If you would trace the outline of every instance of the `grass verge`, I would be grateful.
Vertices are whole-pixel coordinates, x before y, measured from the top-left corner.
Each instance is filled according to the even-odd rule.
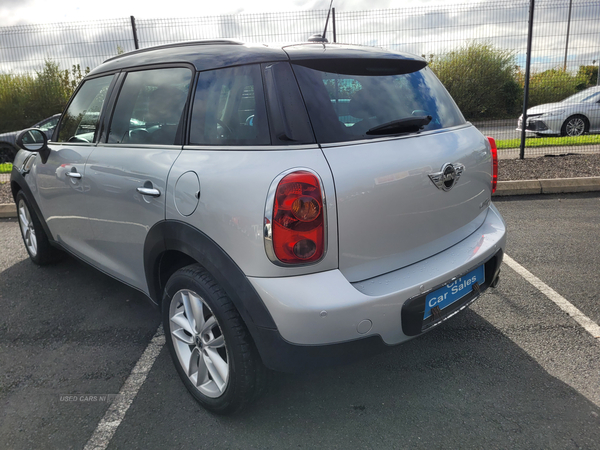
[[[13,165],[10,163],[3,163],[1,164],[0,165],[0,173],[10,173],[12,170]]]
[[[600,144],[600,135],[583,135],[585,136],[573,137],[554,137],[532,138],[525,139],[525,147],[536,147],[559,146],[572,146],[596,144]],[[520,148],[520,139],[510,139],[508,140],[496,140],[497,149]]]

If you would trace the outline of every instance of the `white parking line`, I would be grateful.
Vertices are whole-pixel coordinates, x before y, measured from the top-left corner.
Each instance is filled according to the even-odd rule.
[[[123,419],[126,413],[144,382],[157,357],[165,343],[165,336],[161,325],[158,329],[122,387],[118,395],[110,406],[91,437],[83,450],[105,450]],[[590,334],[595,338],[600,339],[600,326],[583,314],[580,310],[506,254],[504,254],[504,262],[545,295],[576,321]]]
[[[600,339],[600,326],[594,322],[585,315],[577,308],[563,297],[539,279],[506,254],[504,256],[504,262],[510,267],[524,278],[552,301],[577,322],[591,335],[596,339]]]
[[[94,433],[85,446],[84,450],[105,450],[145,380],[157,357],[165,343],[165,338],[162,325],[160,325],[155,334],[123,385],[118,394],[109,407],[103,418],[98,425]]]

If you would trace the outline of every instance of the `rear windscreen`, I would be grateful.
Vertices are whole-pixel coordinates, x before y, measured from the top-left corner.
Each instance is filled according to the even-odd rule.
[[[400,74],[391,74],[386,70],[378,71],[376,66],[363,70],[357,70],[358,75],[319,70],[295,64],[293,67],[301,89],[317,139],[320,143],[329,143],[376,138],[384,135],[399,135],[414,132],[414,122],[418,123],[417,129],[422,125],[421,131],[425,131],[451,127],[465,123],[465,119],[446,90],[430,69],[424,68],[416,72]],[[413,127],[405,127],[405,123],[411,123]],[[364,75],[365,71],[373,75]]]

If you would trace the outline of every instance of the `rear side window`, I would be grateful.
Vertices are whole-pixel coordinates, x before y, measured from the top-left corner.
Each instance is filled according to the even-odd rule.
[[[191,69],[181,68],[165,68],[133,72],[128,73],[120,93],[115,109],[108,137],[108,143],[150,144],[157,145],[174,145],[177,138],[182,116],[188,95],[192,73]]]
[[[85,81],[74,97],[62,119],[58,136],[58,142],[94,142],[98,132],[99,120],[103,105],[110,85],[114,76],[110,75]]]
[[[377,127],[387,124],[400,122],[393,132],[384,133],[398,135],[410,132],[411,127],[403,128],[401,124],[411,122],[415,119],[432,117],[422,130],[432,130],[449,127],[465,123],[464,118],[442,84],[427,67],[416,72],[400,74],[389,74],[389,70],[377,70],[377,66],[360,68],[359,75],[318,70],[298,65],[293,65],[308,111],[318,141],[324,143],[340,142],[379,137],[384,134],[377,131]]]
[[[200,73],[197,85],[193,108],[190,135],[190,144],[197,145],[267,145],[271,144],[269,132],[260,66],[255,65],[237,67],[213,70]]]

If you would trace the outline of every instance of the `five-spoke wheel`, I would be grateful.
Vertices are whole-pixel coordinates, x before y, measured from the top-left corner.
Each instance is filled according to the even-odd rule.
[[[15,199],[17,205],[18,221],[24,243],[31,260],[38,265],[45,265],[59,260],[65,253],[51,246],[47,235],[38,217],[32,208],[23,191],[19,191]]]
[[[192,384],[203,394],[209,397],[214,398],[223,394],[227,386],[229,378],[229,366],[225,340],[218,322],[211,310],[201,297],[191,290],[184,289],[177,292],[171,302],[169,314],[171,331],[177,356],[182,367],[187,368],[187,375]]]
[[[32,258],[36,257],[38,252],[37,249],[37,241],[35,227],[33,223],[29,209],[25,202],[24,198],[20,198],[17,205],[19,223],[25,245],[28,252]]]
[[[171,276],[166,284],[163,299],[163,325],[169,349],[177,370],[185,386],[201,405],[210,411],[220,414],[227,414],[236,412],[255,399],[266,387],[267,373],[245,324],[234,304],[214,278],[200,265],[194,264],[178,270]]]

